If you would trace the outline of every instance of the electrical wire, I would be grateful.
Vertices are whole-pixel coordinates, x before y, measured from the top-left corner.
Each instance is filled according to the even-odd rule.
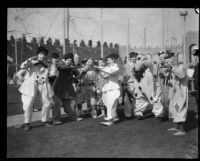
[[[18,10],[16,9],[18,8],[15,9],[17,13],[22,24],[26,32],[27,32],[27,29],[25,25],[22,20],[21,16]]]
[[[56,14],[53,20],[50,25],[48,30],[47,31],[46,35],[47,35],[54,24],[59,12],[61,9],[59,9]]]

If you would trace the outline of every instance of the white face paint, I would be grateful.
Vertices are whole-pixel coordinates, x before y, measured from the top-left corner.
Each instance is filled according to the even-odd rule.
[[[45,52],[40,52],[38,55],[38,60],[46,60],[47,58],[47,56],[43,53]]]
[[[71,65],[72,64],[72,60],[73,59],[69,58],[65,60],[65,64],[67,65]]]
[[[75,57],[74,58],[74,63],[77,64],[78,64],[80,60],[78,56],[77,56]]]
[[[88,66],[92,66],[93,64],[93,60],[92,59],[88,59],[87,64]]]
[[[111,58],[107,58],[107,62],[109,66],[110,65],[114,63],[114,59]]]
[[[105,64],[103,60],[99,60],[98,65],[102,67],[106,66],[105,65]]]
[[[137,58],[135,65],[135,70],[137,71],[141,69],[144,65],[145,61],[145,56],[141,55],[138,55]]]
[[[137,57],[132,57],[131,60],[131,62],[136,63]]]
[[[165,56],[165,54],[161,54],[159,57],[161,64],[164,60]]]

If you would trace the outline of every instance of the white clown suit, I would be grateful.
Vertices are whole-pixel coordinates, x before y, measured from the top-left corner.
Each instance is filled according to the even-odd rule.
[[[143,77],[139,83],[136,79],[134,79],[134,83],[131,84],[131,89],[133,92],[133,96],[135,99],[135,107],[134,112],[136,116],[143,116],[143,112],[149,108],[152,108],[153,106],[152,113],[156,116],[157,116],[161,115],[163,111],[163,107],[161,103],[160,102],[160,87],[158,83],[154,81],[152,73],[151,73],[149,68],[147,68],[144,73],[143,76]]]
[[[33,104],[35,100],[38,91],[41,96],[41,100],[43,105],[42,108],[42,122],[46,122],[50,120],[49,119],[50,109],[53,104],[54,103],[52,98],[54,94],[54,93],[50,85],[48,78],[48,72],[49,72],[48,68],[45,68],[40,65],[41,64],[35,65],[33,63],[34,60],[28,61],[30,60],[26,61],[21,65],[21,70],[26,70],[26,75],[24,80],[22,84],[19,89],[20,93],[22,94],[21,96],[23,105],[24,115],[25,118],[24,123],[30,123],[32,118],[32,112]]]
[[[186,121],[188,106],[188,94],[187,79],[186,72],[185,68],[183,64],[177,64],[172,68],[172,72],[170,80],[171,87],[169,91],[169,97],[170,101],[169,108],[169,118],[172,118],[175,123],[181,122],[185,122]]]
[[[103,76],[108,78],[107,81],[107,83],[103,86],[102,91],[102,100],[107,109],[107,117],[105,119],[107,120],[114,119],[118,118],[116,110],[117,110],[117,107],[118,99],[120,96],[120,87],[118,83],[119,76],[118,71],[119,73],[119,68],[117,64],[114,64],[112,65],[107,66],[101,70],[104,71],[105,71],[106,74]]]

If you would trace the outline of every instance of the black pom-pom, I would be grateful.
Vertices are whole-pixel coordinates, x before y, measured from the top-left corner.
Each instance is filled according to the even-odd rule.
[[[135,93],[135,97],[137,97],[137,95],[139,94]]]
[[[153,99],[151,96],[150,98],[151,102]]]
[[[142,89],[140,85],[139,88],[140,92]]]

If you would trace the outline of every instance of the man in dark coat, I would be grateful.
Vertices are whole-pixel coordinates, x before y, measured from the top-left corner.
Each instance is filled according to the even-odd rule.
[[[75,112],[76,106],[76,97],[77,99],[76,93],[73,86],[74,80],[78,75],[78,71],[77,73],[76,69],[72,68],[73,60],[73,54],[71,53],[69,53],[63,56],[63,63],[60,62],[57,67],[59,74],[53,85],[53,89],[56,96],[57,96],[62,100],[62,104],[65,112],[69,114],[70,118],[71,116],[73,120],[76,120],[79,121],[83,119],[81,118],[76,117],[76,110]]]
[[[57,64],[58,64],[59,54],[57,53],[52,53],[51,56],[50,68],[49,75],[49,81],[51,85],[52,87],[58,75]],[[52,107],[52,111],[53,123],[54,125],[58,125],[62,123],[60,119],[61,113],[60,109],[60,105],[57,105],[60,103],[61,105],[61,101],[55,94],[53,98],[54,100],[55,103],[56,101],[56,105]]]

